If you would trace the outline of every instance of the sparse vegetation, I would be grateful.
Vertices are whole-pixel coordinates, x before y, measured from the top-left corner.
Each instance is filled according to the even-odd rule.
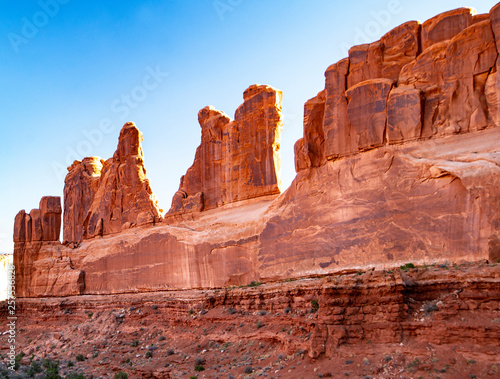
[[[74,362],[70,360],[67,365],[69,367],[73,367],[74,366]]]
[[[200,372],[205,370],[204,366],[202,365],[195,365],[194,369],[196,372]]]
[[[131,346],[133,347],[137,347],[139,345],[139,341],[138,340],[134,340],[133,342],[132,340]]]
[[[120,371],[116,372],[113,378],[116,379],[128,379],[128,374],[124,372]]]
[[[256,328],[258,329],[263,327],[264,325],[265,324],[261,321],[259,319],[256,323]]]
[[[237,312],[231,305],[227,310],[230,315],[231,313],[231,315],[236,313]]]
[[[195,313],[193,308],[192,308],[191,309],[190,308],[188,312],[191,316],[192,315]]]
[[[77,362],[81,362],[85,360],[85,356],[84,358],[83,354],[77,354],[75,358]]]
[[[313,299],[312,301],[311,299],[311,307],[315,313],[316,312],[319,310],[319,304],[317,300]]]
[[[86,378],[83,374],[79,373],[75,373],[71,372],[71,373],[65,376],[65,379],[86,379]]]
[[[93,312],[88,312],[87,314],[89,319],[92,318],[93,314]]]
[[[256,287],[261,285],[264,283],[257,281],[252,281],[251,283],[246,286],[251,287]]]
[[[169,349],[166,351],[166,355],[169,356],[175,354],[175,351],[173,349]]]
[[[153,354],[151,351],[147,351],[145,355],[145,358],[152,358]]]
[[[415,268],[415,265],[412,263],[407,263],[404,265],[400,266],[400,269],[404,271],[409,271],[407,270],[411,269]]]
[[[27,373],[28,377],[34,377],[37,373],[41,373],[43,370],[39,362],[35,361],[32,361],[26,373]]]

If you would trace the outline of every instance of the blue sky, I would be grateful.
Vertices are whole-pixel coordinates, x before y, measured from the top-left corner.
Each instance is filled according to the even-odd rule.
[[[329,65],[345,57],[347,47],[355,44],[375,41],[392,28],[409,20],[425,20],[441,12],[463,6],[475,7],[479,13],[486,13],[497,1],[407,0],[338,1],[334,0],[176,0],[122,1],[59,0],[22,1],[0,0],[0,82],[3,90],[0,94],[0,109],[2,116],[2,184],[0,188],[0,252],[11,252],[13,219],[18,210],[37,208],[41,196],[62,195],[66,168],[75,159],[96,155],[106,159],[113,155],[121,126],[128,121],[134,121],[144,135],[145,166],[161,207],[167,211],[181,176],[192,163],[200,138],[197,111],[207,105],[212,105],[233,117],[245,89],[255,83],[271,85],[283,91],[284,129],[282,137],[282,179],[287,187],[294,177],[293,144],[302,134],[303,103],[324,88],[324,72]]]

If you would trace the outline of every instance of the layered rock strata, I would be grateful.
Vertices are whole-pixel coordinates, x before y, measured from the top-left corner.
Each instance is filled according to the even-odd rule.
[[[281,105],[282,93],[272,87],[263,85],[252,85],[243,93],[244,103],[235,111],[235,119],[231,120],[227,115],[208,106],[199,111],[198,118],[202,131],[201,143],[196,152],[194,163],[182,178],[179,189],[174,196],[169,214],[196,212],[212,209],[228,203],[274,194],[279,194],[281,185],[279,176],[280,160],[279,150],[282,125]]]

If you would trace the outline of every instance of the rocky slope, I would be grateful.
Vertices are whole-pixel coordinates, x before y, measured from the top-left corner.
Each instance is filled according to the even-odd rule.
[[[500,270],[497,264],[438,265],[380,271],[355,271],[329,276],[239,287],[98,296],[79,296],[45,299],[22,299],[17,301],[18,349],[27,355],[21,359],[20,374],[43,359],[59,362],[60,373],[81,372],[88,376],[109,378],[119,371],[128,373],[129,377],[160,378],[177,378],[195,375],[199,378],[263,377],[278,378],[356,377],[373,378],[474,378],[497,377],[500,373]],[[8,335],[3,334],[0,345],[5,357]],[[2,317],[6,316],[6,305],[1,308]]]

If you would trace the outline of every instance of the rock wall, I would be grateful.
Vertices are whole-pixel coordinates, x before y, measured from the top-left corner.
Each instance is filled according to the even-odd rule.
[[[349,57],[330,66],[325,73],[325,89],[316,97],[306,103],[304,130],[304,139],[296,142],[296,167],[298,171],[311,167],[317,167],[323,157],[333,160],[389,144],[397,144],[418,139],[436,138],[498,126],[498,106],[496,77],[497,51],[494,33],[499,34],[498,7],[493,8],[490,15],[473,15],[470,8],[461,8],[438,15],[421,25],[413,20],[393,29],[376,42],[352,47],[349,51]],[[313,102],[318,109],[324,107],[324,111],[311,115],[308,109]]]
[[[244,103],[236,110],[234,122],[226,115],[210,106],[204,108],[197,114],[202,131],[202,139],[193,164],[182,178],[179,189],[174,196],[169,214],[196,212],[215,208],[228,203],[279,193],[281,184],[279,177],[280,159],[279,152],[282,123],[281,107],[282,93],[272,87],[263,85],[252,85],[243,93]]]
[[[72,165],[65,183],[65,244],[42,242],[57,221],[44,215],[54,214],[49,202],[27,216],[22,211],[15,219],[16,256],[22,268],[17,296],[58,296],[76,294],[102,294],[182,288],[219,287],[328,274],[348,269],[396,267],[409,261],[420,264],[500,259],[500,155],[498,151],[500,112],[497,72],[497,43],[500,39],[500,4],[487,15],[474,15],[466,7],[439,15],[424,23],[408,22],[390,31],[375,43],[352,47],[348,57],[329,67],[325,74],[325,88],[304,105],[304,137],[295,144],[296,179],[279,197],[279,134],[281,126],[281,93],[268,86],[253,85],[244,92],[244,102],[237,110],[233,121],[223,113],[207,106],[198,113],[203,135],[194,162],[182,179],[167,217],[159,224],[159,211],[145,175],[140,133],[133,124],[126,124],[121,132],[117,152],[107,162],[91,157]]]

